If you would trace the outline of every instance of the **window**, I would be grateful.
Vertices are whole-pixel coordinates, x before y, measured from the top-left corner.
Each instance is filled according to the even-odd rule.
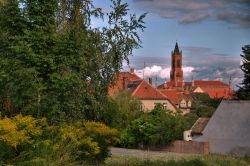
[[[182,100],[180,104],[182,108],[186,108],[187,106],[186,105],[186,101],[184,100]]]
[[[188,101],[188,107],[191,107],[191,103],[192,105],[191,101]]]
[[[163,109],[165,110],[169,109],[167,107],[167,103],[164,103],[163,105]]]
[[[144,111],[144,106],[141,102],[140,107],[140,111]]]
[[[180,60],[177,60],[177,64],[176,65],[177,67],[181,67],[181,63]]]

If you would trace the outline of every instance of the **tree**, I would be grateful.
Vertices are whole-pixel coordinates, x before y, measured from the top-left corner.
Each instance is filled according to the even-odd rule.
[[[246,99],[250,100],[250,45],[245,45],[242,49],[243,54],[240,56],[243,58],[242,61],[243,64],[241,65],[241,69],[244,73],[244,78],[242,84],[242,86],[240,86],[238,92],[237,92],[239,99]]]
[[[145,14],[138,18],[134,15],[127,19],[128,10],[128,5],[121,3],[121,0],[111,0],[112,4],[112,11],[105,15],[88,0],[10,0],[0,4],[0,26],[1,30],[0,35],[0,84],[1,86],[0,97],[9,101],[17,114],[19,112],[37,117],[47,117],[49,122],[58,122],[66,120],[72,122],[78,119],[100,120],[102,108],[106,99],[108,86],[112,83],[115,75],[122,68],[122,62],[132,55],[132,50],[140,47],[140,39],[137,32],[144,29],[144,20]],[[102,28],[92,28],[91,20],[94,16],[97,19],[104,19],[108,20],[108,25]],[[9,113],[2,110],[2,114],[9,115]]]
[[[186,126],[186,122],[183,115],[177,114],[179,113],[174,114],[169,111],[164,110],[162,105],[158,104],[152,112],[143,115],[139,118],[131,122],[131,123],[126,129],[122,131],[121,136],[122,144],[125,146],[129,147],[148,146],[160,146],[169,144],[174,140],[178,139],[182,139],[182,135],[184,130]]]
[[[107,124],[112,127],[122,130],[128,126],[131,122],[132,121],[140,117],[143,113],[141,109],[141,101],[136,98],[131,96],[131,93],[128,91],[122,91],[112,98],[110,97],[103,108],[103,110],[101,113],[101,121]]]

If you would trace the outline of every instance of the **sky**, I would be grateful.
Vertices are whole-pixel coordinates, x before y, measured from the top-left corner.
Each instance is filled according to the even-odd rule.
[[[243,77],[242,71],[240,70],[241,60],[242,46],[250,44],[250,0],[122,0],[122,2],[127,3],[130,9],[129,13],[134,13],[138,16],[144,13],[148,13],[145,19],[146,27],[145,32],[138,32],[142,42],[142,48],[135,50],[130,58],[130,64],[124,63],[123,70],[129,70],[129,68],[134,68],[137,74],[142,77],[144,71],[145,78],[149,77],[156,78],[162,83],[169,80],[170,64],[171,53],[177,40],[179,47],[182,51],[183,57],[183,63],[184,77],[185,81],[189,81],[193,78],[196,80],[212,80],[219,79],[227,83],[231,77],[234,86],[240,83]],[[103,9],[103,11],[110,11],[110,0],[92,0],[95,6]],[[93,21],[93,25],[97,27],[105,23]]]

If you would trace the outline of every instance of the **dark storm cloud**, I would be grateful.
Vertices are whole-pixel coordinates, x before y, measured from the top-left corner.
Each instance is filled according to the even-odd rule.
[[[218,20],[234,24],[242,28],[250,28],[250,0],[211,0],[207,1],[203,0],[134,0],[137,7],[145,9],[152,13],[156,13],[163,18],[168,19],[177,19],[180,24],[188,24],[198,22],[209,19]]]

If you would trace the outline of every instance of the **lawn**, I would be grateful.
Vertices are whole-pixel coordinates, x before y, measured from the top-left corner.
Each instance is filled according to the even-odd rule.
[[[212,155],[202,155],[186,156],[182,156],[184,157],[179,156],[175,158],[149,157],[137,157],[123,156],[113,155],[113,156],[107,159],[105,163],[105,166],[249,166],[250,164],[250,159],[248,158],[241,158],[232,156]]]

